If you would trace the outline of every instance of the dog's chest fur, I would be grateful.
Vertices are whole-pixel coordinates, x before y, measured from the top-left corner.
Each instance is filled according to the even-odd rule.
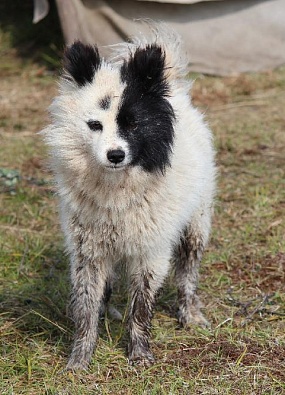
[[[169,248],[169,241],[177,237],[177,227],[181,225],[173,221],[173,211],[178,209],[177,205],[171,208],[171,203],[165,193],[165,186],[161,185],[164,180],[147,174],[143,171],[138,173],[121,176],[121,180],[114,180],[110,183],[103,180],[97,184],[95,180],[84,183],[85,190],[65,185],[62,209],[62,219],[69,234],[70,226],[78,237],[84,233],[86,248],[90,248],[89,254],[96,254],[118,258],[131,256],[133,257],[157,253],[159,249]]]

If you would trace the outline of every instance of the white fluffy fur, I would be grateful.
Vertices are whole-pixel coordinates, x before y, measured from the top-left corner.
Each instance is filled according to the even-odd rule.
[[[173,33],[169,33],[165,27],[155,27],[151,38],[137,37],[133,43],[115,47],[112,61],[103,64],[102,68],[97,72],[93,83],[78,89],[75,83],[63,79],[60,84],[60,94],[54,101],[50,108],[53,123],[44,130],[44,138],[50,148],[52,169],[55,175],[56,187],[60,202],[60,219],[66,239],[66,245],[71,257],[71,272],[73,277],[74,273],[76,242],[76,234],[81,231],[74,226],[72,221],[76,216],[88,231],[88,242],[84,244],[84,253],[90,257],[90,261],[97,261],[106,266],[104,270],[109,271],[108,267],[123,259],[127,262],[131,277],[145,271],[156,274],[153,279],[156,290],[161,285],[168,271],[174,247],[179,241],[182,232],[190,223],[193,232],[202,235],[205,244],[210,231],[212,204],[215,191],[215,175],[214,152],[211,133],[204,121],[202,115],[192,106],[189,96],[190,81],[186,80],[185,56],[181,54],[180,38]],[[144,172],[140,167],[125,167],[121,170],[113,170],[106,167],[106,151],[122,147],[127,151],[126,166],[128,162],[128,148],[123,140],[117,135],[115,122],[116,112],[124,87],[120,81],[119,74],[120,59],[128,57],[138,48],[154,42],[161,45],[166,54],[167,78],[170,88],[169,100],[176,115],[174,146],[171,158],[171,167],[167,167],[164,175]],[[91,118],[100,120],[104,127],[103,133],[91,133],[85,121]],[[98,100],[107,95],[112,95],[112,111],[104,111],[97,106]]]

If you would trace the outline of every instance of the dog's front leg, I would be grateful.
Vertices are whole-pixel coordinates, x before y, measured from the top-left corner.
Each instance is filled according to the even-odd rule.
[[[67,369],[76,370],[87,369],[94,350],[98,334],[98,320],[105,289],[107,276],[106,263],[99,260],[93,261],[86,259],[81,252],[75,256],[71,265],[71,276],[72,288],[70,308],[76,331],[71,355],[67,365]]]
[[[154,357],[150,350],[149,341],[151,330],[151,321],[153,314],[153,309],[157,290],[161,287],[163,281],[168,271],[169,265],[169,261],[167,257],[166,259],[158,259],[153,265],[141,265],[141,270],[138,266],[136,270],[132,270],[131,277],[131,301],[128,326],[129,331],[128,358],[130,364],[136,364],[146,366],[151,365],[154,361]]]

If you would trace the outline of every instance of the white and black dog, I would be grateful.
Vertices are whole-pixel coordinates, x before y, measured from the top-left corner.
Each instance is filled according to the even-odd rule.
[[[52,123],[44,131],[45,140],[50,149],[52,169],[54,173],[60,202],[60,217],[71,262],[71,310],[76,329],[73,348],[67,367],[71,369],[84,369],[88,367],[96,343],[98,332],[98,319],[102,306],[110,296],[114,266],[123,260],[127,266],[131,299],[128,323],[129,338],[128,353],[129,362],[147,365],[154,361],[149,345],[151,322],[156,293],[173,265],[178,289],[178,322],[184,326],[192,323],[206,325],[207,321],[202,315],[197,294],[198,268],[210,232],[212,207],[215,188],[215,169],[212,136],[201,115],[191,104],[189,96],[190,83],[187,79],[187,62],[181,50],[180,38],[162,26],[154,27],[151,38],[139,37],[114,49],[115,53],[108,61],[101,57],[96,46],[85,45],[78,41],[66,49],[64,55],[64,74],[60,84],[60,91],[50,108]]]

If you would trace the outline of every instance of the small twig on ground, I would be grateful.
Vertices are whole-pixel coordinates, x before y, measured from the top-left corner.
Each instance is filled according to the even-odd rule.
[[[265,295],[262,299],[258,306],[256,307],[250,312],[248,314],[245,318],[241,325],[244,326],[248,323],[253,320],[255,314],[262,313],[264,313],[264,307],[269,301],[270,297],[272,297],[272,295]]]
[[[285,316],[285,313],[279,312],[278,311],[266,308],[265,306],[272,303],[272,299],[274,296],[274,294],[267,294],[263,296],[257,297],[248,301],[243,302],[238,300],[233,297],[231,288],[227,291],[228,295],[227,299],[230,303],[232,305],[239,308],[234,315],[237,315],[245,317],[240,326],[244,326],[253,320],[256,314],[269,315]],[[259,301],[258,305],[254,307],[253,304],[258,301]],[[249,307],[253,307],[251,311]]]

